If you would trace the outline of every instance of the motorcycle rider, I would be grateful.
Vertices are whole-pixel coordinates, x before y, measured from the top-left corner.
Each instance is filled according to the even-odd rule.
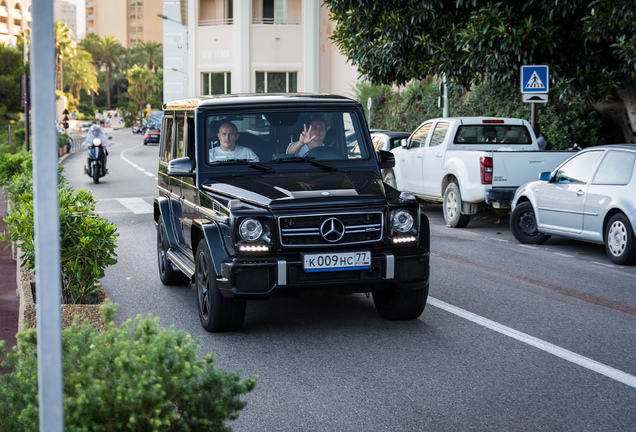
[[[86,148],[89,148],[93,146],[93,141],[96,139],[100,139],[101,143],[101,146],[104,150],[104,168],[106,168],[106,163],[108,152],[106,148],[110,146],[108,138],[99,125],[95,124],[90,126],[82,146]],[[87,158],[87,167],[90,166],[90,162]]]

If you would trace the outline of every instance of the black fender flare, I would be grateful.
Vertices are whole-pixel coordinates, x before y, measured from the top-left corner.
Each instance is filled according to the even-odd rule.
[[[227,226],[215,222],[203,223],[195,220],[193,226],[196,226],[202,233],[208,245],[213,264],[217,277],[222,276],[222,263],[230,256],[231,252],[228,252],[227,245],[224,239],[227,235],[229,239],[229,230]],[[230,246],[231,250],[234,249]]]
[[[171,214],[170,207],[171,203],[169,198],[163,197],[157,197],[154,201],[154,211],[155,225],[157,226],[161,218],[163,222],[166,229],[169,244],[172,249],[178,247],[178,243],[176,234],[174,231],[174,227],[170,216]]]
[[[430,224],[427,215],[420,211],[419,237],[419,246],[423,248],[430,254]]]

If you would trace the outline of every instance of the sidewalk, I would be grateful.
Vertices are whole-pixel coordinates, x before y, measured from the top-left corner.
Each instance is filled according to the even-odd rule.
[[[12,347],[16,345],[16,340],[15,336],[18,330],[19,300],[17,293],[16,270],[16,263],[12,257],[12,248],[3,249],[8,245],[5,243],[0,243],[0,340],[5,340],[5,348],[10,351]],[[0,232],[4,232],[6,228],[6,223],[2,220],[8,207],[0,190]],[[9,371],[6,368],[0,367],[0,373]]]

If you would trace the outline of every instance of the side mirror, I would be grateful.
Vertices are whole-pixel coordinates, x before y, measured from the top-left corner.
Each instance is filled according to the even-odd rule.
[[[395,156],[393,153],[383,150],[378,150],[379,161],[379,165],[380,169],[391,168],[395,167]]]
[[[540,172],[539,180],[544,181],[550,181],[551,179],[551,173],[549,172],[542,172],[541,174]]]
[[[407,148],[408,146],[408,139],[405,138],[401,140],[400,144],[402,148]]]
[[[168,165],[168,175],[171,176],[194,177],[193,166],[192,160],[188,157],[184,157],[171,160]]]
[[[112,136],[108,136],[108,139],[111,140],[112,140]]]

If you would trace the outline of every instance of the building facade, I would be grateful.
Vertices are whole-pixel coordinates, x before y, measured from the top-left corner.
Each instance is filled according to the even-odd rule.
[[[0,0],[0,43],[9,46],[16,46],[17,36],[26,31],[31,26],[31,1],[21,0]]]
[[[185,97],[228,93],[297,92],[331,93],[352,96],[358,76],[356,70],[338,50],[329,38],[335,24],[329,18],[329,10],[318,0],[164,0],[164,84],[164,101]]]
[[[101,36],[112,35],[124,46],[128,48],[147,41],[163,42],[163,22],[155,17],[163,11],[162,0],[86,0],[85,6],[86,22],[86,34],[95,34]]]
[[[68,2],[64,0],[54,0],[53,4],[54,18],[57,21],[63,23],[70,29],[71,33],[71,37],[74,42],[79,42],[78,38],[77,29],[77,8],[75,4]]]

